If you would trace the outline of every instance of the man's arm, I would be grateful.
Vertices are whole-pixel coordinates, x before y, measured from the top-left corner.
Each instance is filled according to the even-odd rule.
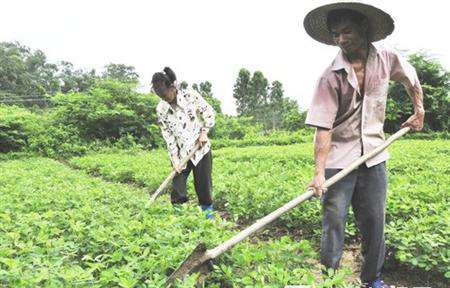
[[[423,107],[423,93],[420,85],[418,81],[417,81],[414,86],[410,85],[405,85],[406,90],[413,102],[414,108],[414,114],[408,118],[409,119],[400,126],[404,127],[408,126],[409,127],[416,131],[420,131],[423,127],[425,111]]]
[[[402,56],[394,50],[388,50],[389,56],[391,79],[398,82],[402,83],[413,102],[414,108],[414,114],[406,121],[402,125],[402,127],[408,126],[412,128],[413,130],[418,131],[422,130],[423,126],[425,112],[423,106],[423,94],[422,90],[415,68]]]
[[[332,85],[328,77],[322,76],[317,83],[316,88],[305,122],[308,125],[316,127],[314,142],[315,173],[313,178],[308,187],[314,188],[315,194],[316,196],[321,197],[325,190],[321,187],[325,180],[325,167],[327,157],[331,148],[331,139],[333,124],[335,120],[338,109],[338,94],[335,85]]]
[[[331,137],[332,133],[330,129],[326,129],[318,127],[316,129],[314,140],[314,149],[315,169],[314,177],[308,186],[314,188],[316,196],[320,197],[327,191],[321,187],[325,181],[325,169],[326,159],[330,150],[331,146]]]

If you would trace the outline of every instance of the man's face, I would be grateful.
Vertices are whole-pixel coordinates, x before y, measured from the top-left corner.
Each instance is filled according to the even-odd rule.
[[[337,46],[339,46],[342,51],[346,54],[350,54],[355,52],[362,47],[365,42],[365,27],[360,27],[355,23],[349,20],[344,20],[337,23],[333,23],[330,28],[333,39]]]

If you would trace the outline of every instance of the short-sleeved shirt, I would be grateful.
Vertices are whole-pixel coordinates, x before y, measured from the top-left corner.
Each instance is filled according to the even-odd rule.
[[[392,80],[401,82],[405,87],[415,87],[421,89],[415,69],[396,51],[383,47],[370,44],[368,56],[366,63],[365,75],[364,96],[360,92],[357,78],[354,69],[341,50],[332,63],[324,72],[318,81],[306,119],[305,124],[332,130],[332,137],[331,148],[326,160],[326,168],[344,168],[362,155],[371,151],[383,143],[385,138],[383,130],[389,81]],[[365,163],[369,168],[388,159],[389,155],[387,151],[382,152]]]
[[[179,164],[193,149],[200,135],[202,129],[208,130],[214,126],[215,122],[215,113],[213,109],[197,91],[189,89],[182,89],[178,86],[178,91],[176,104],[172,105],[162,99],[158,104],[157,109],[158,123],[161,129],[163,137],[166,142],[169,155],[173,164]],[[209,140],[191,157],[191,161],[195,166],[211,148],[211,144]]]

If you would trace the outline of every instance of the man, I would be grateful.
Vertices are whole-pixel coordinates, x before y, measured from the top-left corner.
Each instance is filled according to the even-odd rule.
[[[385,246],[384,240],[385,208],[387,184],[385,162],[389,156],[386,150],[369,160],[326,191],[322,187],[325,180],[331,177],[362,155],[371,151],[384,142],[383,128],[389,80],[400,81],[412,99],[415,113],[401,126],[408,126],[417,131],[422,129],[424,116],[422,90],[414,68],[395,51],[380,47],[376,47],[371,43],[383,39],[393,32],[394,26],[392,18],[386,13],[375,7],[359,3],[335,3],[317,8],[308,13],[304,20],[304,26],[308,34],[316,40],[326,44],[338,46],[340,50],[333,62],[324,72],[318,82],[306,120],[306,124],[316,127],[314,143],[315,151],[315,175],[310,184],[314,189],[317,196],[323,197],[323,208],[321,254],[321,263],[328,268],[338,269],[344,243],[344,231],[349,205],[352,205],[358,227],[362,235],[362,252],[364,260],[360,277],[366,287],[390,287],[381,280],[381,270],[384,262]]]

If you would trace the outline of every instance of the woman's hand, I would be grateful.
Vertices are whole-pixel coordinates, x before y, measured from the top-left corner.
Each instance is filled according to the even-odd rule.
[[[198,140],[200,145],[201,148],[205,143],[206,143],[208,139],[207,134],[206,132],[201,132]]]
[[[177,162],[173,164],[173,168],[179,175],[182,171],[181,166],[179,162],[178,164]]]

